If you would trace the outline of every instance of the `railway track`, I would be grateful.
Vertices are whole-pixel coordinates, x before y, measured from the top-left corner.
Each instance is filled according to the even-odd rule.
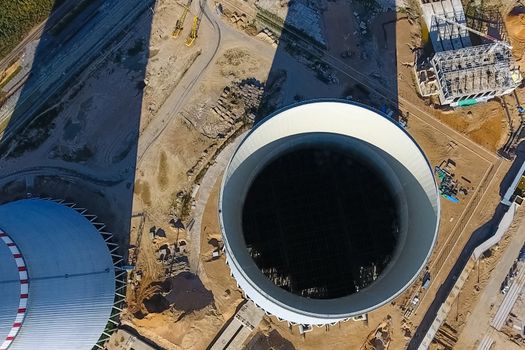
[[[22,55],[26,48],[27,44],[38,38],[42,36],[46,27],[50,28],[50,22],[56,21],[58,20],[75,6],[77,0],[70,0],[63,3],[51,13],[49,18],[45,21],[41,23],[28,34],[10,53],[0,60],[0,71],[5,70],[12,62],[16,60]]]
[[[38,109],[73,77],[83,71],[97,57],[112,40],[150,6],[153,0],[141,1],[137,0],[133,2],[122,0],[110,5],[103,5],[105,12],[96,24],[90,23],[91,27],[87,26],[76,34],[85,36],[73,41],[67,50],[61,50],[62,54],[56,56],[54,60],[44,67],[39,68],[38,72],[32,71],[38,77],[11,108],[7,108],[0,117],[0,123],[9,118],[16,112],[15,120],[10,121],[8,129],[4,131],[1,142],[6,142],[23,126],[30,120]],[[106,57],[112,52],[111,48],[102,55]]]

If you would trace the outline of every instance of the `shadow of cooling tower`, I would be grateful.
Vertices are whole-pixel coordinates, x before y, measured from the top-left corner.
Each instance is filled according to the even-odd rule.
[[[76,203],[99,217],[124,245],[128,243],[131,217],[133,189],[144,85],[152,18],[155,0],[76,1],[57,0],[43,29],[41,38],[34,50],[33,63],[29,64],[31,53],[26,52],[22,70],[16,79],[26,79],[18,83],[21,87],[1,109],[0,119],[10,112],[11,116],[1,140],[0,149],[0,201],[4,202],[30,195],[63,199]]]
[[[280,34],[278,46],[268,76],[262,100],[258,109],[257,121],[283,107],[306,100],[324,98],[340,98],[358,102],[384,112],[391,110],[397,115],[398,99],[396,35],[397,18],[402,16],[387,8],[389,1],[362,0],[358,1],[336,0],[302,1],[291,1],[283,23],[263,5],[275,10],[278,6],[272,1],[259,1],[258,18],[270,29]],[[378,85],[390,93],[387,97],[373,90]],[[390,1],[390,8],[395,8],[395,0]]]

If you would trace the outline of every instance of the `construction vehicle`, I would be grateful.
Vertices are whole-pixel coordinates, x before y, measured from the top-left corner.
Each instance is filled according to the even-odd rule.
[[[175,28],[172,34],[173,38],[175,38],[179,37],[183,29],[184,23],[191,4],[192,0],[188,0],[188,1],[186,5],[182,5],[184,9],[182,14],[181,17],[177,20]]]
[[[192,28],[190,33],[186,40],[186,46],[191,47],[196,39],[198,35],[197,36],[199,26],[200,24],[200,19],[198,16],[194,16]]]

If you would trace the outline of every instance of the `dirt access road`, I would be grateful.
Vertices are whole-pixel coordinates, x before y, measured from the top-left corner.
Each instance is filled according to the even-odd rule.
[[[204,39],[208,41],[201,53],[186,73],[180,82],[171,93],[159,110],[158,115],[148,126],[140,136],[139,142],[137,168],[140,169],[144,159],[149,149],[175,118],[186,105],[193,95],[194,89],[202,79],[208,69],[217,57],[219,50],[227,42],[241,42],[249,40],[255,42],[258,47],[266,52],[267,56],[273,56],[274,52],[271,48],[261,44],[260,42],[244,33],[236,30],[230,26],[224,24],[209,2],[205,0],[200,0],[192,4],[192,12],[195,13],[203,12],[201,26],[206,26],[212,29],[212,36]]]
[[[523,218],[518,228],[513,234],[507,248],[498,263],[492,271],[489,282],[483,290],[475,307],[472,311],[463,330],[458,339],[456,346],[460,349],[469,349],[474,348],[473,344],[480,341],[486,333],[490,331],[490,321],[496,312],[504,296],[500,292],[500,286],[517,256],[525,241],[525,221]],[[511,349],[510,342],[505,342],[505,347]],[[496,341],[497,346],[501,346],[504,344],[500,344]]]

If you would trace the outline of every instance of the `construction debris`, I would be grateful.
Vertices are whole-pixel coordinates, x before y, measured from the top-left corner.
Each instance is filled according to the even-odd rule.
[[[371,332],[367,338],[365,343],[361,349],[368,350],[387,350],[389,346],[392,339],[392,320],[389,314],[386,319],[377,326],[376,329]]]
[[[233,125],[239,122],[252,122],[255,118],[257,110],[261,102],[264,90],[264,85],[255,78],[251,78],[240,81],[233,82],[232,84],[224,88],[223,92],[218,100],[216,105],[211,108],[212,111],[228,124]]]
[[[272,47],[277,48],[278,44],[278,38],[272,31],[267,28],[263,28],[256,36],[258,38],[266,42],[271,43]]]
[[[454,162],[449,159],[443,167],[443,163],[439,166],[435,166],[435,173],[437,177],[438,181],[438,186],[441,196],[446,199],[454,203],[460,202],[457,196],[459,189],[458,182],[454,177],[454,173],[452,172],[455,167]]]
[[[438,330],[434,339],[434,341],[442,346],[444,350],[450,350],[454,349],[454,347],[458,340],[458,335],[456,330],[452,326],[445,322]]]

